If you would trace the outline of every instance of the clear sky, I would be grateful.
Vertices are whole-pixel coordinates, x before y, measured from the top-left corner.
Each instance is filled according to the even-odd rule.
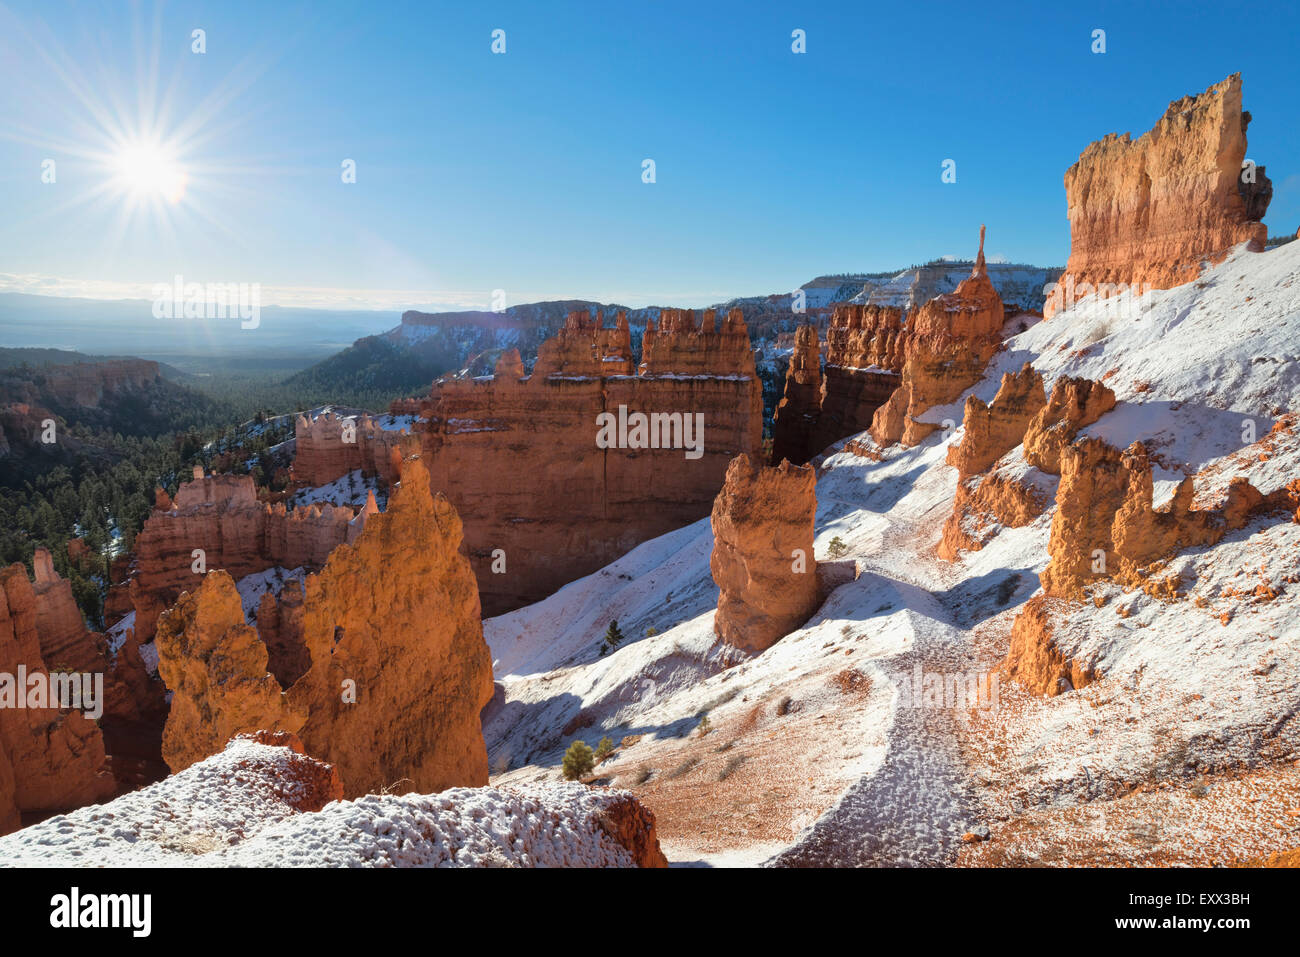
[[[944,255],[973,255],[979,223],[988,223],[988,254],[1038,264],[1064,264],[1069,243],[1062,175],[1089,141],[1112,131],[1145,132],[1172,100],[1242,71],[1252,160],[1266,164],[1275,187],[1269,231],[1293,233],[1300,222],[1300,18],[1295,5],[1024,3],[590,3],[138,3],[0,2],[0,289],[125,296],[181,274],[188,281],[262,283],[264,301],[354,307],[488,307],[493,290],[504,289],[509,303],[558,297],[697,306],[736,296],[789,290],[820,273],[892,269]],[[941,183],[943,160],[956,160],[957,183]],[[794,29],[806,31],[806,54],[791,52]],[[343,160],[356,162],[356,183],[342,183]],[[644,159],[654,159],[656,183],[641,182]],[[206,53],[192,52],[194,29],[205,30]],[[1106,53],[1091,52],[1097,28],[1106,30]],[[491,52],[495,29],[505,30],[505,54]],[[55,160],[55,183],[41,182],[48,159]]]

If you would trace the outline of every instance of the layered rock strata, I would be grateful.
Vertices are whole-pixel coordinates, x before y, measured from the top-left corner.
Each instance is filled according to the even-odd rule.
[[[584,313],[573,314],[560,334],[542,344],[532,375],[526,377],[516,352],[503,354],[492,379],[444,381],[434,384],[428,420],[417,427],[434,488],[446,494],[460,515],[486,615],[493,615],[539,600],[577,577],[594,572],[644,541],[708,515],[733,456],[760,453],[762,438],[761,388],[743,319],[737,309],[719,322],[711,310],[698,319],[690,310],[663,310],[658,324],[647,324],[639,366],[634,360],[625,316],[611,329]]]
[[[822,382],[820,347],[816,327],[804,324],[796,330],[782,398],[774,413],[772,459],[773,464],[788,460],[796,464],[804,464],[820,450],[812,448],[814,436],[821,410],[821,396]]]
[[[1064,176],[1072,247],[1066,270],[1043,308],[1047,317],[1089,294],[1112,295],[1131,287],[1165,289],[1194,280],[1204,261],[1219,262],[1236,245],[1244,242],[1261,251],[1268,232],[1261,222],[1273,190],[1262,166],[1245,165],[1250,114],[1243,111],[1241,74],[1234,74],[1199,94],[1173,101],[1153,128],[1137,139],[1111,134],[1089,145]]]
[[[297,486],[322,486],[360,468],[364,474],[378,476],[386,486],[400,480],[403,429],[385,429],[370,415],[342,416],[331,412],[312,418],[302,414],[295,417],[295,452],[291,472],[292,479]]]
[[[194,587],[205,570],[224,569],[235,579],[276,566],[319,568],[338,545],[357,539],[368,517],[378,510],[372,495],[363,509],[315,504],[288,511],[284,505],[259,502],[252,478],[247,475],[204,475],[196,468],[194,480],[181,486],[174,501],[159,489],[155,508],[136,538],[136,563],[128,590],[135,613],[135,636],[141,643],[152,640],[156,618],[186,590]]]

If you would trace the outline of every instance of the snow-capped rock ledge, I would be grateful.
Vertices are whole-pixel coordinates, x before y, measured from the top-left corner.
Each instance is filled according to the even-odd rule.
[[[226,750],[158,783],[104,804],[60,815],[0,839],[0,866],[211,866],[606,867],[667,866],[655,836],[653,816],[626,792],[591,788],[574,783],[524,788],[455,788],[431,795],[369,795],[354,801],[335,800],[342,788],[332,768],[301,753],[301,746],[293,735],[261,733],[232,739]]]

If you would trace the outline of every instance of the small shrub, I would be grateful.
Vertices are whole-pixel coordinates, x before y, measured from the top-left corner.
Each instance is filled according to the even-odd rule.
[[[594,753],[595,762],[598,764],[602,762],[615,750],[615,746],[610,737],[605,736],[600,739]]]
[[[847,546],[839,536],[834,536],[828,546],[827,553],[829,558],[834,559],[838,559],[848,551]]]
[[[611,650],[616,649],[625,637],[618,626],[617,620],[611,620],[604,638],[603,649],[606,645]]]
[[[577,780],[591,773],[595,765],[594,752],[583,740],[575,740],[571,744],[565,754],[562,763],[562,772],[564,777],[569,780]]]
[[[712,729],[711,722],[708,716],[704,715],[697,726],[697,732],[700,737],[707,735]]]
[[[645,634],[648,638],[656,635],[659,633],[657,628],[653,626],[648,626],[645,630]]]

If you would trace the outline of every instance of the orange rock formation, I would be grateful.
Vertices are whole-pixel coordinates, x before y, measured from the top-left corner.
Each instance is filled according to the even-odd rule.
[[[1162,600],[1176,600],[1181,582],[1175,576],[1161,574],[1168,559],[1189,548],[1216,544],[1230,531],[1242,528],[1257,515],[1272,512],[1294,521],[1300,501],[1300,482],[1293,482],[1264,496],[1241,476],[1233,479],[1213,508],[1193,509],[1193,476],[1179,484],[1170,502],[1159,509],[1153,507],[1153,472],[1149,451],[1138,441],[1122,452],[1098,439],[1077,439],[1061,456],[1062,474],[1049,544],[1050,563],[1040,576],[1044,594],[1032,600],[1015,620],[1006,670],[1036,692],[1049,695],[1081,686],[1097,677],[1089,666],[1072,661],[1059,651],[1053,639],[1052,609],[1061,602],[1085,599],[1088,586],[1104,581],[1117,581],[1126,587],[1139,588]],[[1262,442],[1266,443],[1293,424],[1283,420]]]
[[[301,414],[295,417],[295,453],[291,472],[293,481],[300,486],[320,486],[333,481],[356,469],[361,469],[364,474],[379,476],[386,486],[400,480],[403,429],[382,429],[370,415],[348,417],[327,413],[313,419]]]
[[[307,576],[300,611],[301,644],[311,665],[285,691],[273,673],[267,646],[257,630],[247,624],[231,577],[219,571],[209,573],[195,592],[186,593],[158,622],[159,671],[174,694],[164,736],[164,756],[174,771],[219,751],[234,733],[267,730],[297,732],[308,751],[336,765],[350,797],[405,783],[420,792],[486,784],[489,768],[478,715],[492,693],[491,663],[482,632],[476,586],[468,561],[461,553],[462,527],[454,508],[443,495],[432,495],[424,462],[412,457],[403,463],[402,478],[385,512],[370,516],[356,542],[336,547],[320,573]]]
[[[761,447],[761,389],[743,319],[736,309],[718,325],[711,310],[699,322],[691,311],[663,310],[658,326],[647,325],[639,369],[634,364],[625,316],[610,330],[584,313],[572,314],[560,334],[542,344],[532,376],[522,377],[518,354],[505,353],[492,380],[444,381],[433,386],[430,416],[420,436],[434,488],[445,493],[459,512],[486,615],[493,615],[543,598],[571,580],[601,568],[638,544],[707,515],[732,457],[742,453],[757,454]],[[606,413],[618,419],[638,413],[653,417],[650,447],[599,447],[600,417]],[[702,421],[701,452],[683,449],[684,428]]]
[[[816,504],[814,471],[809,467],[784,462],[778,467],[762,467],[743,454],[732,461],[712,512],[714,546],[709,567],[720,592],[713,628],[719,637],[733,646],[751,652],[761,652],[809,619],[820,603],[813,544]]]
[[[1220,262],[1231,248],[1245,241],[1258,251],[1266,239],[1266,227],[1260,222],[1271,198],[1271,186],[1262,166],[1243,170],[1249,113],[1243,111],[1241,74],[1234,74],[1201,93],[1172,102],[1155,126],[1136,140],[1112,133],[1088,146],[1064,177],[1071,230],[1071,251],[1066,270],[1043,310],[1047,317],[1091,292],[1107,296],[1135,284],[1164,289],[1196,279],[1202,261]]]
[[[933,298],[909,317],[903,346],[904,358],[900,386],[874,414],[871,426],[872,439],[881,447],[896,442],[914,446],[940,426],[916,421],[916,417],[932,406],[952,402],[981,377],[988,362],[1001,344],[1000,334],[1005,318],[1004,306],[986,271],[984,252],[984,229],[981,225],[979,252],[971,274],[952,293]]]
[[[461,518],[485,613],[490,616],[542,599],[571,580],[599,569],[642,542],[707,515],[732,457],[761,449],[762,415],[761,390],[743,317],[736,309],[719,322],[711,309],[698,319],[693,311],[666,309],[644,331],[640,364],[635,361],[625,314],[610,329],[584,311],[572,313],[559,333],[541,344],[532,374],[527,376],[517,349],[503,353],[492,377],[441,380],[434,384],[415,427],[435,489],[448,495]],[[633,447],[634,432],[627,428],[628,447],[600,447],[600,415],[653,415],[648,446]],[[680,440],[699,414],[703,416],[702,452],[687,456]],[[328,468],[315,478],[335,477]],[[370,441],[358,430],[358,444]]]
[[[948,464],[956,466],[962,481],[977,473],[983,472],[1004,454],[1022,443],[1029,423],[1047,403],[1042,377],[1026,362],[1018,373],[1004,373],[998,391],[990,406],[972,394],[966,400],[963,420],[964,432],[961,444],[949,447],[946,460]]]
[[[794,347],[786,377],[783,396],[774,414],[772,463],[788,460],[796,464],[804,464],[820,450],[812,447],[814,435],[821,409],[822,375],[820,365],[820,350],[817,331],[812,325],[803,325],[797,329],[794,338]]]
[[[1048,403],[1030,423],[1024,437],[1025,458],[1031,464],[1051,474],[1061,475],[1061,452],[1074,441],[1080,430],[1098,420],[1101,416],[1115,407],[1115,394],[1100,382],[1078,377],[1061,377],[1055,381]]]
[[[987,461],[995,451],[999,457],[1023,442],[1025,461],[1047,475],[1059,475],[1061,452],[1074,440],[1080,430],[1114,407],[1115,395],[1106,386],[1081,378],[1063,377],[1056,379],[1050,399],[1043,403],[1041,380],[1027,364],[1017,376],[1005,375],[991,408],[972,397],[965,408],[966,435],[960,448],[949,449],[948,463],[957,465],[961,474],[955,495],[953,512],[945,524],[937,552],[943,559],[954,560],[962,550],[980,550],[999,526],[1021,527],[1035,520],[1051,503],[1051,493],[1022,471],[1000,466],[980,475],[998,460]]]
[[[48,554],[37,558],[37,586],[30,581],[23,566],[18,563],[0,571],[0,834],[21,827],[21,814],[47,814],[106,799],[115,788],[99,726],[79,710],[65,710],[47,706],[54,703],[49,668],[42,650],[43,640],[65,650],[73,627],[54,580]],[[84,639],[88,638],[74,602],[70,608]],[[35,688],[46,689],[37,698]]]
[[[158,616],[196,582],[195,550],[202,550],[203,569],[226,569],[235,579],[276,566],[320,568],[336,546],[356,539],[369,515],[378,510],[373,498],[358,512],[349,507],[313,504],[288,511],[283,504],[269,505],[258,501],[252,477],[245,475],[204,476],[198,468],[193,481],[180,486],[174,502],[159,490],[156,507],[136,538],[136,568],[129,587],[132,604],[136,612],[135,635],[142,642],[151,641]]]

